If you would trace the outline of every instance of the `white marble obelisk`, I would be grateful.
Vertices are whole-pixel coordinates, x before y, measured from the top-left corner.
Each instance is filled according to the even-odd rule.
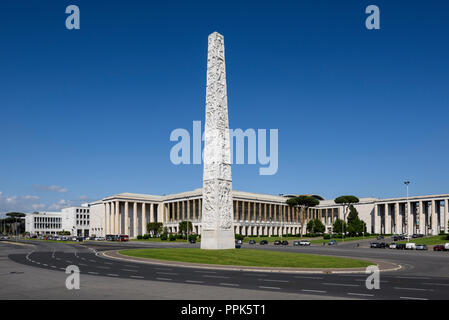
[[[201,249],[234,249],[235,245],[233,225],[233,212],[231,162],[226,80],[224,49],[224,37],[215,31],[208,37],[208,52],[207,75],[205,133],[203,185],[202,225],[201,238]]]

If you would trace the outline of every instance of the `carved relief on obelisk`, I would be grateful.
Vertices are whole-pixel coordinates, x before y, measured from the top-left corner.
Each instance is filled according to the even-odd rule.
[[[202,226],[201,237],[201,249],[226,249],[235,248],[234,238],[231,162],[226,80],[224,48],[224,40],[221,34],[214,32],[208,37],[208,51],[207,74],[205,131],[203,186]]]

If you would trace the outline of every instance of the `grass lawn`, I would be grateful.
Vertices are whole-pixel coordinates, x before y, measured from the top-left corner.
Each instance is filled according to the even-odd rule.
[[[414,238],[410,239],[410,243],[411,242],[418,244],[433,245],[437,245],[442,244],[449,243],[449,240],[445,240],[445,238],[448,236],[446,235],[436,235],[438,236],[434,236],[419,238]],[[398,242],[396,243],[407,243],[407,240]]]
[[[367,261],[345,258],[326,256],[297,253],[266,250],[237,249],[223,250],[203,250],[196,248],[171,248],[167,249],[137,249],[123,250],[118,253],[134,257],[150,258],[154,259],[209,264],[248,266],[276,267],[309,268],[351,268],[366,267],[375,263]]]

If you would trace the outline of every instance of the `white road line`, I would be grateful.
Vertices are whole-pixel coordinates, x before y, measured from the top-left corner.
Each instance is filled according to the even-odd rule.
[[[184,282],[193,283],[204,283],[204,281],[199,281],[191,280],[187,280]]]
[[[416,300],[429,300],[424,298],[411,297],[400,297],[400,299]]]
[[[156,280],[172,281],[172,279],[168,278],[156,278]]]
[[[117,277],[120,275],[116,274],[107,274],[108,276],[112,276]]]
[[[90,274],[98,275],[100,273],[94,272],[87,272]]]
[[[139,270],[124,269],[120,269],[120,270],[128,272],[139,272]]]
[[[174,269],[166,268],[153,268],[156,270],[170,271]]]
[[[302,289],[301,291],[306,292],[321,293],[327,293],[327,291],[317,290],[306,289]]]
[[[425,277],[411,277],[401,276],[397,276],[394,278],[405,279],[419,279],[428,280],[431,278]]]
[[[79,263],[77,264],[83,266],[89,266],[87,264]]]
[[[215,274],[218,272],[208,271],[195,271],[193,272],[200,273],[206,273],[211,274]]]
[[[227,286],[231,286],[238,287],[239,285],[240,284],[225,283],[220,283],[219,285]]]
[[[156,274],[171,275],[180,275],[177,273],[163,272],[156,272]]]
[[[375,295],[371,294],[355,293],[347,293],[348,295],[361,296],[372,297]]]
[[[324,285],[338,286],[353,287],[359,287],[359,285],[352,284],[348,284],[334,283],[321,283]]]
[[[449,284],[437,283],[423,283],[421,284],[428,285],[443,286],[449,286]]]
[[[47,264],[43,264],[41,265],[48,266]]]
[[[138,276],[132,275],[129,277],[134,278],[142,279],[145,277],[141,276]]]
[[[268,289],[279,290],[282,288],[277,287],[273,287],[263,286],[259,286],[259,288],[264,289]]]
[[[268,279],[258,279],[259,281],[274,282],[278,282],[287,283],[290,281],[286,280],[282,280]]]
[[[110,269],[110,267],[101,266],[97,266],[97,268],[104,269]]]
[[[52,268],[58,268],[55,266],[49,266]]]
[[[416,288],[412,288],[398,287],[394,287],[394,289],[399,290],[403,290],[418,291],[429,291],[429,289]]]
[[[323,279],[323,277],[319,277],[307,276],[294,276],[294,278],[303,279]]]
[[[72,261],[68,260],[65,261],[68,263],[74,263]]]
[[[214,278],[218,278],[227,279],[231,277],[223,276],[217,276],[207,275],[203,275],[203,277]]]
[[[141,266],[133,265],[123,265],[126,267],[133,267],[138,268]]]
[[[58,268],[61,270],[67,270],[64,268]]]

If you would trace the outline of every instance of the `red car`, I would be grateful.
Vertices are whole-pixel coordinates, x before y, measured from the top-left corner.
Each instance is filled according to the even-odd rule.
[[[121,235],[118,237],[118,241],[122,242],[126,242],[129,241],[129,236],[127,235]]]
[[[445,251],[445,249],[444,245],[435,245],[433,248],[434,251]]]

